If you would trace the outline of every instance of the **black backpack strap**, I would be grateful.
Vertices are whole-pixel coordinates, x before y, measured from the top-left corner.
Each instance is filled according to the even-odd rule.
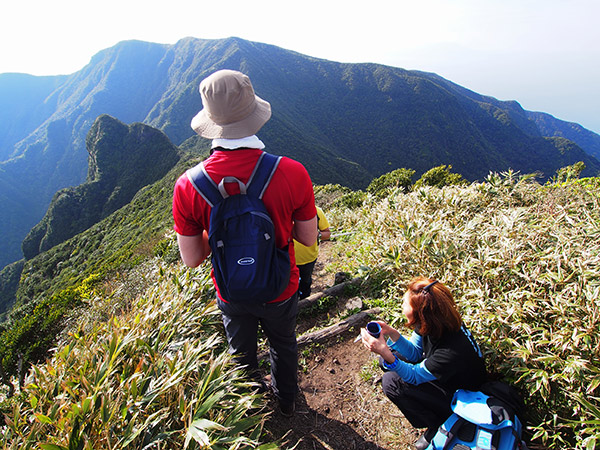
[[[491,408],[495,406],[501,406],[505,408],[510,417],[514,416],[523,417],[525,410],[525,405],[521,396],[515,387],[509,384],[500,380],[488,381],[481,386],[480,391],[490,397],[488,404]],[[506,418],[501,416],[498,420],[500,421]]]
[[[205,170],[203,163],[201,163],[187,170],[186,174],[189,180],[195,189],[212,208],[224,198],[221,194],[218,187]]]
[[[266,152],[263,152],[260,156],[258,161],[246,185],[248,194],[253,195],[261,200],[275,172],[282,157],[273,155]]]
[[[459,432],[459,431],[464,424],[468,422],[467,420],[457,415],[456,416],[456,420],[451,426],[450,430],[446,430],[443,425],[439,427],[439,432],[443,434],[446,438],[446,439],[443,445],[442,450],[449,450],[449,446],[454,438]],[[484,428],[475,427],[476,433],[474,436],[475,440],[476,450],[483,450],[479,445],[479,432]],[[486,448],[495,448],[491,446],[496,430],[485,430],[485,432],[489,433],[489,439],[490,447]]]

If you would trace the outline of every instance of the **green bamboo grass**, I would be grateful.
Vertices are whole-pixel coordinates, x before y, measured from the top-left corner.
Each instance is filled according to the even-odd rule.
[[[129,313],[112,317],[108,322],[95,324],[83,323],[45,364],[35,366],[23,394],[24,402],[14,404],[12,416],[8,417],[0,441],[6,449],[40,449],[47,450],[80,449],[225,449],[276,448],[275,444],[260,444],[260,438],[265,416],[262,399],[253,393],[253,388],[231,364],[218,328],[220,322],[212,296],[211,284],[206,271],[177,271],[161,269],[157,284],[132,304]]]
[[[399,302],[408,281],[418,274],[442,280],[453,292],[465,321],[483,347],[488,367],[515,385],[526,399],[528,440],[532,448],[594,450],[600,440],[600,354],[600,179],[588,179],[541,185],[532,177],[509,173],[491,174],[485,182],[467,186],[421,187],[407,194],[400,187],[384,197],[358,191],[351,203],[333,200],[334,193],[327,191],[330,222],[334,230],[352,231],[333,243],[337,259],[329,263],[329,269],[364,276],[369,284],[364,300],[385,307],[385,319],[401,326]],[[49,362],[35,366],[27,380],[28,384],[5,421],[0,438],[4,448],[81,449],[158,448],[265,449],[276,448],[275,444],[260,442],[264,413],[262,399],[253,394],[252,388],[229,363],[215,307],[210,301],[213,295],[207,269],[189,270],[157,258],[150,267],[160,268],[150,288],[125,286],[102,295],[128,298],[102,320],[87,319],[59,346]]]
[[[368,195],[361,209],[330,211],[335,229],[356,230],[344,243],[339,243],[341,258],[331,270],[350,270],[359,266],[368,266],[373,279],[386,285],[380,288],[387,300],[389,318],[399,324],[401,320],[398,303],[407,283],[413,276],[422,275],[441,280],[452,289],[464,319],[483,346],[489,368],[518,387],[528,404],[527,426],[532,444],[542,444],[551,449],[577,448],[593,449],[600,440],[598,389],[600,382],[600,196],[597,178],[559,184],[540,185],[532,178],[510,173],[490,175],[486,182],[465,187],[419,188],[407,195],[398,190],[383,200]]]

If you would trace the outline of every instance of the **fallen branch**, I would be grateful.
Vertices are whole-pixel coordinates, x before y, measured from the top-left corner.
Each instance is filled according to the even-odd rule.
[[[321,342],[341,334],[358,325],[362,325],[369,321],[371,315],[376,315],[381,312],[381,308],[372,308],[372,309],[361,311],[335,324],[303,335],[298,338],[298,346],[302,346]]]
[[[316,303],[320,299],[327,296],[338,296],[343,293],[346,287],[352,285],[358,285],[364,280],[358,276],[357,278],[337,284],[321,292],[315,293],[304,299],[298,301],[298,306],[299,310],[309,307]]]
[[[361,311],[333,325],[302,335],[297,339],[298,347],[321,342],[343,333],[355,326],[365,324],[370,319],[369,315],[376,315],[381,312],[381,308],[376,307],[368,310]],[[269,354],[268,350],[258,353],[257,357],[259,361],[267,358]]]

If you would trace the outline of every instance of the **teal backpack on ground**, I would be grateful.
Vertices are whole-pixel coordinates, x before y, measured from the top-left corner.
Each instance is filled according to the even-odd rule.
[[[454,394],[451,405],[453,413],[441,426],[426,450],[503,450],[528,449],[521,438],[522,425],[513,409],[510,405],[495,397],[491,397],[479,391],[475,392],[459,389]]]

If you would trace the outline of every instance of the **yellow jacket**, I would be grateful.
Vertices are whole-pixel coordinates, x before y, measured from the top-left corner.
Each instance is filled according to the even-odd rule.
[[[308,247],[294,240],[295,256],[297,266],[309,263],[316,260],[318,256],[318,242],[315,242],[312,246]],[[321,208],[317,206],[316,209],[317,209],[318,229],[322,231],[329,229],[330,225]]]

